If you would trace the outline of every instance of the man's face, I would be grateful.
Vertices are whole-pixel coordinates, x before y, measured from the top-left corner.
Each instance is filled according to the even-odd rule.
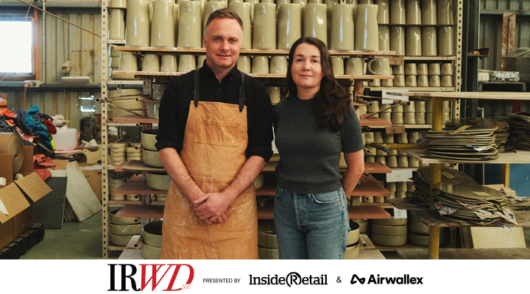
[[[235,19],[223,18],[216,18],[208,25],[204,40],[204,46],[206,49],[206,57],[208,66],[214,70],[217,69],[229,69],[234,66],[238,59],[242,41],[243,32],[241,27]]]

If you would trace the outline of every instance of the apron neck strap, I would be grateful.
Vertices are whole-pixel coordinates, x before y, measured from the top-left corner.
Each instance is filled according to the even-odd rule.
[[[200,94],[199,78],[200,68],[195,70],[194,75],[194,104],[195,108],[198,108],[198,105]],[[239,93],[239,111],[242,112],[244,107],[245,101],[245,91],[244,82],[245,74],[244,72],[240,72],[241,83]]]

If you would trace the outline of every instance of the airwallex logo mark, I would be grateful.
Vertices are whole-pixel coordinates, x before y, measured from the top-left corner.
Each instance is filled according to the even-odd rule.
[[[277,274],[273,276],[269,275],[265,277],[261,277],[257,276],[249,275],[249,285],[287,285],[289,288],[293,285],[328,285],[327,279],[327,275],[325,274],[318,276],[313,276],[311,275],[303,277],[299,273],[295,272],[290,272],[287,276],[283,277],[279,277]]]
[[[357,274],[354,274],[351,279],[350,284],[356,284],[358,283],[364,285],[365,283],[369,285],[371,284],[378,285],[385,285],[383,284],[392,285],[418,285],[423,284],[423,277],[410,277],[410,275],[406,274],[402,276],[398,277],[386,277],[378,275],[371,274],[367,282],[367,278],[357,276]]]
[[[142,291],[146,290],[154,291],[158,288],[164,291],[178,291],[191,288],[191,284],[194,278],[194,268],[188,264],[139,264],[140,268],[140,276],[137,275],[138,271],[137,266],[133,264],[108,264],[110,267],[110,287],[107,291]]]

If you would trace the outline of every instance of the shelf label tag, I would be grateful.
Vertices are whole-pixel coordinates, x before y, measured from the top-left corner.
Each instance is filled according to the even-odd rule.
[[[404,101],[409,101],[409,96],[401,96],[391,95],[387,93],[389,92],[408,92],[408,90],[404,90],[400,89],[401,90],[395,89],[397,90],[382,90],[382,98],[389,98],[398,99]],[[382,100],[382,104],[393,104],[394,100],[384,99]]]
[[[441,174],[447,178],[450,179],[452,179],[456,177],[447,172],[442,172]]]
[[[406,219],[407,217],[407,210],[395,208],[394,206],[394,219]]]
[[[412,170],[392,170],[391,173],[387,173],[386,176],[386,181],[389,182],[406,182],[411,181],[412,175]]]

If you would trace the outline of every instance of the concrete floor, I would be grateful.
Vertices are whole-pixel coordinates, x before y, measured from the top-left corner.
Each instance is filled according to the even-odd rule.
[[[102,259],[102,238],[101,229],[102,219],[101,212],[82,222],[64,222],[62,229],[46,229],[44,239],[29,250],[21,259]],[[402,259],[394,252],[382,252],[386,259]],[[527,247],[530,247],[530,228],[525,228],[524,231]],[[110,251],[109,258],[118,258],[121,252],[119,251]]]

